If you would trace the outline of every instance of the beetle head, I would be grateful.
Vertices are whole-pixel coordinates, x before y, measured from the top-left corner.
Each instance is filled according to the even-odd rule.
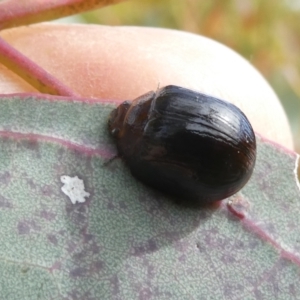
[[[113,137],[118,137],[118,135],[123,125],[124,120],[129,107],[130,107],[131,103],[127,101],[126,101],[121,104],[115,109],[111,112],[108,122],[109,131]]]

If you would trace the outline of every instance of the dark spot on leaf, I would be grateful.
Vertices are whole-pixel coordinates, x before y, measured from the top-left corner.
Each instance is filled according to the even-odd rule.
[[[74,205],[69,201],[68,200],[66,207],[66,211],[69,219],[75,224],[77,228],[81,228],[87,225],[87,213],[88,207],[84,204],[86,203],[82,203]]]
[[[12,208],[13,206],[11,202],[6,198],[1,195],[0,196],[0,208]]]
[[[39,149],[39,144],[37,140],[30,139],[32,140],[24,140],[20,141],[20,145],[25,148],[29,150],[38,151]]]
[[[54,245],[57,246],[58,242],[58,241],[55,235],[51,234],[48,234],[47,237],[48,241]]]
[[[87,272],[87,270],[86,269],[81,267],[78,267],[70,271],[70,276],[72,277],[76,277],[74,278],[79,277],[86,276]]]
[[[66,251],[70,253],[74,252],[75,248],[76,250],[77,244],[75,241],[71,240],[71,241],[67,243],[66,250]]]
[[[104,262],[99,260],[99,261],[92,262],[90,266],[90,271],[93,273],[99,273],[100,271],[104,269],[105,264]]]
[[[238,249],[244,249],[245,245],[244,247],[244,242],[242,241],[236,241],[235,248]]]
[[[76,261],[86,261],[84,260],[90,261],[91,257],[94,257],[94,255],[99,253],[100,252],[100,248],[98,244],[93,240],[92,240],[89,242],[84,244],[84,246],[82,250],[73,254],[73,259]]]
[[[96,294],[96,296],[89,291],[87,291],[83,292],[82,290],[77,288],[78,289],[73,289],[72,291],[68,293],[68,297],[67,298],[63,298],[64,300],[68,299],[77,300],[99,300],[99,298]]]
[[[37,187],[37,186],[32,179],[27,179],[27,182],[31,189],[35,190]]]
[[[101,190],[103,194],[107,195],[109,192],[109,190],[104,187],[103,186]]]
[[[107,209],[112,210],[116,209],[115,208],[115,206],[111,200],[109,203],[108,201],[107,208]]]
[[[125,202],[123,201],[122,200],[119,204],[121,209],[127,209],[127,206]]]
[[[54,214],[54,213],[50,211],[42,210],[40,213],[40,217],[41,217],[47,220],[48,221],[52,221],[54,218],[55,220],[56,214]]]
[[[295,298],[297,293],[296,290],[297,290],[295,286],[296,285],[292,283],[292,284],[289,285],[289,294],[294,296]]]
[[[241,284],[234,284],[227,283],[224,287],[224,293],[225,299],[233,299],[237,294],[241,294],[242,295],[244,291],[244,286]],[[258,299],[262,299],[260,298],[255,298]]]
[[[83,240],[88,251],[92,253],[92,254],[96,254],[100,252],[100,248],[96,242],[95,240],[95,236],[94,236],[91,234],[84,234],[83,236]]]
[[[17,226],[18,232],[18,233],[23,235],[24,234],[28,234],[32,232],[30,231],[40,231],[41,229],[39,225],[38,226],[34,220],[25,220],[23,221],[19,221]]]
[[[4,185],[6,185],[10,183],[11,177],[10,172],[7,171],[1,174],[0,175],[0,183]]]
[[[201,247],[200,243],[196,243],[196,248],[200,251],[201,251]]]
[[[99,253],[100,249],[100,247],[95,243],[93,243],[90,248],[91,248],[91,252],[94,254],[95,254]]]
[[[229,253],[225,254],[227,253],[223,254],[221,257],[221,261],[226,265],[227,264],[231,264],[235,262],[236,260],[234,256],[235,255],[227,254]]]
[[[41,188],[41,193],[45,196],[51,196],[55,194],[53,188],[54,187],[50,185],[46,185]]]
[[[84,234],[84,242],[87,243],[90,241],[92,241],[94,238],[95,237],[91,234]]]
[[[156,243],[153,239],[149,239],[145,244],[137,246],[134,246],[132,250],[132,255],[137,256],[141,256],[147,253],[151,253],[157,251],[158,247]]]
[[[21,271],[24,275],[25,274],[30,270],[29,266],[23,266],[21,267]]]
[[[115,275],[110,279],[110,283],[112,288],[112,295],[114,295],[114,296],[119,294],[120,290],[119,284],[119,280],[117,275]]]
[[[60,236],[65,237],[66,235],[66,230],[62,230],[64,229],[60,230],[57,232]]]
[[[183,263],[186,262],[186,255],[181,255],[178,259],[179,261]]]
[[[257,249],[257,247],[259,247],[261,242],[257,239],[251,239],[247,246],[248,246],[249,249],[254,250],[252,249]]]
[[[23,235],[24,234],[28,234],[30,233],[30,229],[29,225],[25,222],[20,221],[18,224],[17,229],[18,227],[18,233]]]

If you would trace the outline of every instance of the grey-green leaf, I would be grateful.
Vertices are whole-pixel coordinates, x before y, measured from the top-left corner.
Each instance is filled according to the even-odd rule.
[[[38,95],[9,95],[0,97],[0,230],[0,299],[160,299],[297,299],[300,294],[300,197],[293,170],[295,166],[296,155],[258,137],[258,156],[255,171],[248,185],[238,194],[217,207],[194,210],[176,206],[173,202],[135,180],[119,157],[106,165],[107,160],[116,154],[116,150],[107,130],[107,119],[113,104]],[[72,204],[69,197],[62,190],[62,175],[83,180],[85,202]]]

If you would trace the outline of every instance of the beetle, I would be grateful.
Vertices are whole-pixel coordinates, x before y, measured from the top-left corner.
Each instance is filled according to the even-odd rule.
[[[130,102],[126,100],[111,112],[108,123],[109,130],[116,142],[118,152],[130,169],[134,177],[146,184],[178,199],[182,202],[190,202],[201,205],[224,199],[239,191],[248,181],[253,171],[256,158],[256,141],[253,129],[249,121],[243,112],[233,104],[202,93],[178,86],[170,85],[147,93]]]

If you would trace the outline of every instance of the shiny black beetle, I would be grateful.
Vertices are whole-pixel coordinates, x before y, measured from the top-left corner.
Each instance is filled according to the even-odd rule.
[[[136,178],[157,189],[184,201],[192,201],[200,205],[224,199],[239,191],[248,181],[254,168],[256,156],[256,139],[251,125],[242,111],[232,104],[207,95],[184,88],[170,85],[162,88],[155,92],[150,92],[130,102],[124,102],[111,112],[109,123],[109,129],[116,141],[118,152],[125,161]]]

